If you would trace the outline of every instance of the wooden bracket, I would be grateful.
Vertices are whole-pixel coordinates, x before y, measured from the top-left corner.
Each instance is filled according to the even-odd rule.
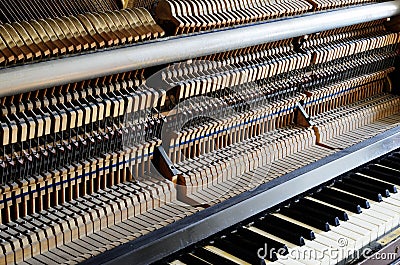
[[[295,122],[296,124],[301,126],[308,127],[314,126],[314,124],[311,120],[309,115],[307,113],[303,107],[301,103],[297,102],[299,103],[296,103],[297,110],[295,114]]]
[[[154,166],[161,174],[161,175],[170,180],[174,183],[176,184],[178,179],[178,176],[181,175],[181,172],[175,168],[175,167],[170,159],[167,155],[163,147],[159,146],[155,148],[154,152],[154,156],[152,161]]]

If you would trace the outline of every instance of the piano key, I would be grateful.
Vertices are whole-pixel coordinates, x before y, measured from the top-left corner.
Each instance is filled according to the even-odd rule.
[[[391,167],[397,170],[400,170],[399,161],[393,157],[386,157],[380,161],[378,162],[384,165],[388,165],[388,167]]]
[[[394,159],[386,158],[381,160],[377,163],[379,164],[383,164],[381,165],[398,170],[400,170],[400,166],[398,162],[393,160]]]
[[[386,233],[391,230],[394,226],[393,220],[389,217],[392,215],[383,208],[378,205],[382,202],[372,202],[369,209],[363,212],[363,215],[369,216],[378,219],[383,223],[384,223],[385,231]],[[373,204],[374,208],[374,209],[371,208]],[[356,194],[351,194],[354,195]]]
[[[371,241],[376,239],[378,236],[379,224],[380,224],[379,220],[370,218],[361,214],[355,213],[351,213],[350,211],[349,215],[349,219],[347,222],[360,227],[368,230],[371,234],[373,239]],[[317,202],[339,210],[345,210],[338,206],[322,201],[313,197],[306,197],[310,200],[313,200]],[[384,228],[382,225],[381,233],[383,234],[384,232]]]
[[[332,216],[337,216],[340,220],[345,221],[349,220],[348,219],[348,214],[344,211],[340,211],[334,208],[324,205],[320,204],[306,198],[304,198],[299,200],[298,204],[301,208],[302,205],[307,205],[308,207],[312,207],[317,210],[322,212],[326,212],[330,214]]]
[[[168,263],[168,264],[173,265],[186,265],[186,264],[178,260],[174,260],[174,261]]]
[[[240,263],[243,263],[252,264],[252,261],[256,263],[260,262],[253,256],[257,254],[256,253],[256,252],[248,250],[248,248],[238,248],[237,245],[236,245],[225,239],[217,239],[217,240],[213,242],[209,245],[213,248],[209,248],[209,246],[206,246],[207,249],[212,250],[217,250],[217,254],[221,255],[222,253],[223,257],[235,260],[239,260]]]
[[[316,240],[312,241],[305,240],[306,246],[309,245],[309,242],[318,242],[319,244],[317,249],[321,252],[326,254],[328,249],[338,249],[340,254],[345,254],[345,258],[352,253],[345,253],[348,251],[339,251],[343,248],[352,249],[356,249],[360,248],[369,242],[370,237],[365,229],[359,229],[354,232],[354,225],[347,225],[347,221],[345,227],[332,227],[331,231],[325,232],[320,230],[315,231],[316,233]],[[301,225],[307,226],[308,225],[299,223]],[[289,251],[293,250],[290,247]],[[295,222],[297,221],[291,220]],[[303,247],[299,247],[300,249]],[[290,218],[287,219],[290,220]]]
[[[260,220],[251,225],[253,226],[267,232],[279,237],[287,241],[300,246],[304,245],[304,238],[295,231],[292,231],[288,230],[284,227],[278,226],[280,225],[275,225],[272,223],[266,220]]]
[[[352,203],[355,205],[359,205],[363,208],[368,209],[370,204],[368,200],[361,198],[357,196],[354,196],[348,193],[344,193],[339,190],[333,188],[327,187],[328,188],[324,188],[321,192],[316,193],[316,194],[320,193],[326,195],[324,194],[340,199],[342,199],[350,203]]]
[[[212,244],[214,246],[234,256],[251,264],[264,264],[264,260],[257,256],[257,252],[259,248],[264,247],[261,245],[260,247],[244,237],[239,236],[241,235],[230,234],[225,238],[220,239],[216,239]],[[242,246],[238,250],[237,246]]]
[[[379,183],[375,184],[369,183],[368,181],[364,180],[359,180],[354,178],[348,177],[350,178],[343,178],[342,180],[344,183],[353,185],[364,189],[367,190],[373,191],[380,194],[384,197],[390,197],[390,193],[388,189],[385,188],[387,187],[381,187],[384,185],[379,185]]]
[[[379,179],[383,181],[384,181],[398,185],[400,185],[400,177],[396,177],[400,174],[400,171],[398,175],[396,171],[383,166],[375,165],[371,165],[367,167],[360,169],[360,173],[364,174],[371,177]]]
[[[315,239],[315,235],[313,231],[311,230],[286,221],[280,218],[279,218],[272,214],[267,214],[269,215],[264,216],[264,221],[270,223],[275,224],[273,225],[279,226],[292,231],[293,232],[297,232],[298,234],[306,239],[311,240]]]
[[[307,256],[310,253],[317,253],[322,260],[326,262],[329,257],[323,255],[321,249],[317,249],[313,251],[314,250],[308,246],[316,246],[314,245],[322,246],[318,243],[321,242],[325,240],[325,242],[330,240],[323,237],[320,238],[316,237],[314,241],[305,240],[305,245],[301,246],[298,246],[287,241],[279,237],[277,237],[265,231],[252,226],[251,225],[248,229],[252,231],[272,239],[280,242],[286,245],[290,251],[288,257],[293,254],[300,255],[299,259],[302,263],[311,264],[317,262],[312,259],[307,260]],[[282,254],[277,256],[282,259],[286,258],[286,255],[282,257]],[[286,220],[293,222],[290,218],[287,218]],[[294,220],[294,223],[298,224],[305,225],[301,223],[297,223]],[[324,233],[323,231],[319,230],[319,232]],[[309,227],[306,224],[305,227]],[[335,241],[331,241],[332,244]],[[278,255],[279,253],[281,251],[278,251]],[[306,258],[301,258],[305,256]],[[321,238],[324,240],[321,241]],[[278,214],[280,218],[281,216]]]
[[[378,178],[374,178],[374,176],[371,176],[366,174],[356,173],[358,174],[353,174],[352,173],[351,178],[366,182],[372,185],[374,185],[379,187],[382,189],[386,189],[391,193],[397,193],[397,187],[394,185],[395,183],[390,184],[392,183],[385,182],[381,180]]]
[[[293,259],[289,257],[285,257],[281,258],[277,261],[275,262],[276,264],[289,265],[303,265],[306,263],[303,263],[297,260]]]
[[[323,221],[328,223],[332,226],[339,226],[340,224],[339,218],[335,215],[332,215],[331,213],[318,210],[306,204],[301,204],[300,206],[297,202],[292,204],[291,204],[290,208],[294,210],[296,210],[300,212],[303,212],[304,215],[307,215]]]
[[[312,195],[312,197],[324,202],[337,206],[345,210],[347,210],[357,214],[359,214],[362,212],[361,207],[360,205],[349,202],[345,200],[343,200],[334,196],[331,196],[327,194],[320,192],[318,192]]]
[[[322,220],[314,216],[306,215],[303,214],[301,210],[295,210],[287,207],[283,207],[280,211],[283,215],[287,216],[305,223],[311,226],[319,229],[324,231],[328,231],[330,230],[330,226],[328,222],[326,220]]]
[[[388,159],[389,161],[389,159],[396,162],[400,163],[400,157],[396,156],[398,155],[391,154],[389,155],[383,159]]]
[[[206,248],[197,248],[193,253],[195,256],[208,262],[212,264],[216,264],[233,265],[237,264],[237,263],[229,259],[227,259],[211,251]]]
[[[204,265],[211,264],[193,255],[189,254],[186,254],[182,256],[177,259],[185,264],[202,265]]]
[[[247,238],[252,241],[256,242],[262,246],[260,247],[264,247],[265,243],[267,245],[268,249],[282,250],[280,254],[283,255],[287,254],[287,246],[270,238],[266,237],[246,228],[241,227],[243,228],[238,228],[237,232],[235,232],[245,238]]]
[[[348,191],[346,192],[352,193],[358,195],[367,199],[370,199],[378,202],[382,201],[382,196],[380,193],[369,190],[364,188],[360,188],[357,186],[353,184],[348,184],[341,182],[336,182],[333,186],[339,190]]]

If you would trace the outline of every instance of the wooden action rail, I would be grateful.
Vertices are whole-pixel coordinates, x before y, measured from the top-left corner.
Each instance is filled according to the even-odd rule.
[[[5,23],[0,25],[0,65],[10,65],[44,58],[53,57],[89,50],[128,44],[132,43],[156,38],[164,36],[164,30],[159,27],[146,9],[142,8],[136,8],[93,13],[77,14],[75,15],[51,18],[41,18],[40,20],[18,21],[10,23]]]
[[[9,16],[15,13],[16,6],[5,3],[4,10],[10,18],[5,15],[4,24],[0,25],[0,64],[10,65],[53,56],[59,56],[79,52],[86,50],[126,44],[164,36],[164,30],[158,26],[147,10],[142,8],[115,10],[115,3],[103,1],[107,3],[92,3],[85,7],[78,3],[76,7],[71,6],[69,11],[65,10],[59,14],[49,8],[47,18],[37,14],[32,16],[26,15],[16,18]],[[189,1],[172,1],[168,4],[174,5],[179,12],[190,17],[183,21],[188,21],[205,18],[201,24],[202,30],[210,30],[215,23],[207,24],[207,20],[212,14],[201,15],[203,10],[211,9],[211,13],[218,8],[217,20],[219,15],[228,16],[228,20],[223,19],[222,26],[226,25],[241,24],[268,18],[280,17],[284,15],[289,16],[300,14],[309,10],[311,6],[307,1],[292,3],[283,1],[274,4],[266,3],[267,9],[262,8],[263,3],[244,3],[238,4],[229,2],[225,3],[201,1],[197,2]],[[193,29],[200,23],[191,21],[180,24]],[[156,10],[165,11],[164,2],[160,2]],[[328,4],[324,3],[321,9],[333,8],[334,4]],[[123,2],[123,7],[131,7],[133,3]],[[31,7],[34,11],[34,6],[24,3],[21,7],[26,5],[27,11]],[[194,7],[193,16],[183,10],[189,10]],[[269,5],[274,11],[270,15],[267,11]],[[251,11],[247,11],[250,7],[256,7]],[[62,10],[62,8],[58,7],[53,10]],[[233,18],[238,15],[242,18]],[[229,4],[225,9],[224,4]]]
[[[155,17],[158,23],[166,28],[173,35],[185,34],[200,31],[209,30],[259,21],[276,18],[284,16],[289,16],[301,14],[310,11],[312,7],[307,1],[298,1],[294,2],[286,1],[280,1],[276,3],[269,3],[269,1],[244,1],[240,2],[230,1],[184,1],[162,0],[157,5],[155,9]]]
[[[102,12],[116,10],[117,6],[115,0],[99,0],[77,1],[69,2],[71,1],[51,1],[43,0],[33,1],[23,0],[16,3],[9,0],[5,0],[0,3],[1,14],[0,19],[1,23],[9,23],[21,21],[38,20],[38,19],[53,18],[75,15],[91,12]]]
[[[268,1],[264,0],[258,1],[253,0],[241,1],[232,1],[210,0],[204,1],[200,0],[196,1],[192,1],[160,0],[155,9],[155,17],[158,23],[166,29],[170,34],[175,35],[186,34],[201,31],[212,30],[236,25],[240,25],[290,16],[294,16],[313,11],[318,11],[366,3],[375,2],[370,0],[350,1],[324,1],[304,0],[295,2],[286,0],[276,1]]]

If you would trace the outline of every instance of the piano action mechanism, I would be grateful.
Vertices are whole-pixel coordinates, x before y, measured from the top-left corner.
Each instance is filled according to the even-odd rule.
[[[13,2],[9,0],[0,2],[0,182],[0,264],[7,264],[133,264],[165,263],[170,264],[331,264],[378,261],[387,264],[399,257],[396,249],[400,222],[400,164],[399,27],[400,1],[266,0],[135,1],[131,0],[50,1],[42,0]]]

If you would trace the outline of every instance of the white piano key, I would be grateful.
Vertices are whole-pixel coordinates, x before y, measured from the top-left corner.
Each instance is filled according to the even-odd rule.
[[[400,209],[400,200],[394,199],[396,198],[388,197],[390,198],[385,198],[385,202],[396,207],[396,208]]]
[[[340,227],[345,228],[353,233],[361,235],[360,236],[364,240],[363,242],[363,246],[368,245],[371,240],[370,233],[370,231],[364,228],[349,222],[341,222],[341,223]]]
[[[316,240],[310,241],[311,240],[306,240],[305,245],[312,249],[318,250],[318,252],[314,254],[314,259],[320,260],[322,256],[318,255],[323,255],[327,257],[328,257],[330,265],[331,264],[335,264],[339,262],[340,262],[340,260],[339,256],[334,256],[330,254],[332,254],[332,250],[333,248],[331,243],[322,236],[319,236],[319,240],[317,242]],[[323,244],[319,242],[324,242],[324,244]]]
[[[326,249],[336,249],[340,248],[339,243],[344,237],[343,235],[339,234],[332,230],[327,232],[320,230],[303,223],[280,214],[276,214],[276,217],[277,216],[288,221],[302,226],[313,230],[316,238],[313,241],[317,242],[322,245],[327,246],[323,249],[317,249],[320,251],[326,251]],[[355,240],[351,238],[346,238],[346,243],[348,248],[355,248],[356,244]]]
[[[288,247],[289,252],[288,257],[289,257],[298,261],[305,264],[320,264],[322,265],[329,264],[329,260],[328,257],[324,257],[324,259],[318,260],[312,260],[308,257],[307,259],[307,254],[310,253],[318,251],[310,248],[307,246],[298,246],[293,244],[278,237],[268,233],[260,229],[253,227],[249,227],[248,229],[255,232],[274,240],[275,240],[284,244]],[[320,255],[322,258],[322,253]]]
[[[171,265],[186,265],[186,264],[178,260],[175,260],[175,261],[168,263]]]
[[[372,209],[374,204],[378,206],[379,202],[370,201],[370,205],[371,207],[369,209],[363,210],[363,214],[374,217],[383,221],[385,225],[385,233],[389,232],[389,231],[395,227],[394,220],[390,218],[392,214],[388,214],[388,212],[381,208],[382,207],[377,206]],[[335,188],[335,189],[345,193],[365,199],[367,199],[363,197],[346,191],[345,191]]]
[[[252,265],[240,259],[235,256],[220,249],[213,246],[205,246],[204,248],[209,251],[214,253],[229,260],[242,265]]]
[[[385,230],[383,225],[381,221],[377,219],[367,218],[369,220],[365,220],[361,217],[363,217],[362,212],[361,214],[357,214],[346,210],[334,205],[321,201],[318,200],[311,197],[306,197],[309,199],[328,206],[347,212],[349,219],[349,220],[345,222],[348,223],[355,225],[352,229],[352,231],[363,233],[365,233],[366,229],[370,235],[370,241],[376,240],[378,237],[378,233],[382,236]],[[342,220],[341,224],[345,223]],[[369,211],[365,209],[364,209],[364,211]],[[379,231],[380,226],[381,230]]]
[[[381,206],[377,203],[372,203],[370,208],[366,213],[380,218],[387,221],[386,223],[387,230],[386,228],[386,233],[388,232],[394,228],[399,224],[399,217],[397,214],[392,212]]]

